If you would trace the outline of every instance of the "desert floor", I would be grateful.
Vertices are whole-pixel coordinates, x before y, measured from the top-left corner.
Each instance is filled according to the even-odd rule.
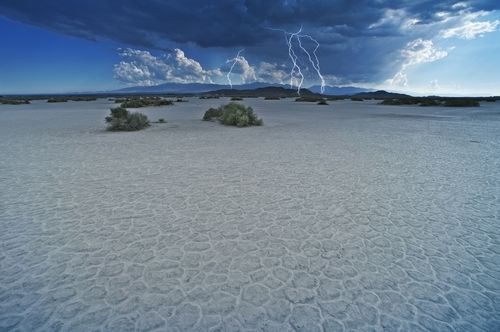
[[[41,100],[29,105],[0,107],[0,330],[39,331],[215,330],[326,331],[500,331],[500,103],[484,103],[479,109],[377,105],[375,101],[333,101],[327,106],[283,100],[244,99],[266,121],[263,127],[233,128],[200,120],[205,110],[228,101],[190,98],[188,102],[160,108],[139,109],[152,119],[165,118],[169,121],[139,132],[106,133],[104,119],[113,103],[106,100],[49,104]]]

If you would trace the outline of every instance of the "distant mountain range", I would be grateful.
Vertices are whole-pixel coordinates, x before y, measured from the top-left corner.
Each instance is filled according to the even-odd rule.
[[[238,85],[233,85],[232,89],[230,85],[218,84],[194,83],[166,83],[153,86],[138,86],[123,88],[111,92],[124,93],[192,93],[196,94],[203,93],[212,92],[220,90],[236,90],[244,91],[270,87],[277,87],[289,90],[294,90],[287,85],[258,82]],[[352,95],[357,93],[361,93],[373,91],[373,90],[355,87],[343,87],[325,86],[324,94],[329,95]],[[301,89],[301,93],[320,93],[321,89],[318,84],[307,89]],[[232,94],[228,91],[225,91],[226,95]]]
[[[379,91],[357,93],[357,94],[353,95],[359,98],[366,98],[385,99],[397,99],[412,98],[412,96],[405,94],[390,92],[388,92],[384,90],[377,90]]]
[[[224,89],[214,90],[201,95],[216,95],[230,97],[282,97],[280,98],[289,97],[297,97],[297,90],[293,89],[285,88],[280,86],[276,87],[271,86],[261,87],[262,88],[246,89],[243,90],[239,89]],[[316,94],[307,89],[301,89],[300,91],[301,95],[313,95]]]
[[[359,93],[361,93],[370,92],[374,90],[362,88],[350,86],[342,87],[329,86],[325,86],[324,93],[326,95],[330,95],[334,96],[341,95],[353,95]],[[317,85],[316,85],[309,87],[309,90],[315,93],[321,93],[321,86]]]

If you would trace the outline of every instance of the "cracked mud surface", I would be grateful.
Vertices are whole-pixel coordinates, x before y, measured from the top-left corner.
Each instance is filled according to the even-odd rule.
[[[499,331],[500,325],[500,104],[487,104],[478,109],[429,108],[380,106],[370,102],[340,101],[321,106],[285,101],[244,100],[266,121],[264,127],[230,128],[198,120],[208,108],[225,101],[191,99],[187,104],[139,110],[154,120],[163,116],[168,122],[136,133],[109,133],[102,130],[110,103],[103,101],[49,105],[40,101],[26,106],[0,106],[0,331],[151,331],[242,331]]]

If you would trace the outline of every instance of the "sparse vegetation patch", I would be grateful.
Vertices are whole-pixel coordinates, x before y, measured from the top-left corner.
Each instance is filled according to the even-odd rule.
[[[111,108],[111,114],[105,119],[108,124],[107,130],[112,131],[135,131],[143,129],[149,127],[150,125],[149,121],[146,115],[137,112],[131,113],[123,107],[119,107],[115,108]]]
[[[314,95],[304,95],[306,96],[302,96],[295,99],[296,102],[319,102],[324,99],[323,97]]]
[[[452,98],[445,100],[444,105],[444,106],[449,107],[479,107],[480,105],[478,100],[470,98],[455,98],[451,99]]]
[[[30,104],[30,102],[29,100],[21,99],[8,99],[0,98],[0,104],[11,105],[17,105]]]
[[[221,106],[218,108],[211,108],[204,113],[203,120],[207,121],[216,120],[225,125],[241,127],[252,126],[260,126],[263,124],[263,120],[257,117],[251,108],[238,103],[229,103],[229,104]]]
[[[121,103],[121,107],[126,108],[134,108],[151,107],[155,107],[171,105],[173,104],[173,101],[160,98],[161,97],[132,97],[134,98],[118,99],[115,100],[116,103]]]
[[[433,97],[414,97],[408,98],[385,99],[379,104],[384,105],[418,105],[423,107],[436,106],[459,107],[478,107],[480,99],[476,98],[455,98]]]

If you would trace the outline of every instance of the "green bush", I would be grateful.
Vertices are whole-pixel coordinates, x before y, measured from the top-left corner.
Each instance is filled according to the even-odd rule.
[[[463,98],[451,98],[453,99],[449,99],[445,100],[444,106],[451,107],[478,107],[480,106],[479,102],[475,99]]]
[[[204,113],[203,120],[208,121],[214,119],[219,120],[222,124],[227,125],[240,127],[253,126],[251,125],[260,126],[263,124],[263,120],[257,117],[253,111],[252,107],[247,107],[241,104],[235,103],[229,103],[229,104],[221,106],[217,109],[211,108]]]
[[[324,100],[324,98],[320,96],[310,95],[305,95],[307,96],[302,96],[295,99],[296,102],[318,102],[322,100]]]
[[[105,118],[108,125],[107,130],[112,131],[135,131],[140,130],[146,128],[150,126],[147,116],[141,113],[131,113],[122,107],[111,108],[111,115]]]
[[[281,98],[277,96],[268,96],[263,99],[267,100],[280,100]]]
[[[236,97],[233,97],[232,96],[231,101],[242,101],[243,99],[244,98],[240,97],[234,96]]]
[[[420,101],[420,106],[424,107],[435,106],[440,106],[441,104],[437,101],[433,99],[427,98],[422,98]]]
[[[19,99],[5,99],[1,98],[0,100],[0,104],[13,105],[19,105],[26,104],[30,104],[30,102],[29,100]]]
[[[219,96],[217,95],[203,95],[198,98],[200,99],[219,99]]]
[[[158,121],[158,123],[166,123],[165,119],[163,118],[159,118]]]
[[[416,98],[402,98],[400,99],[385,99],[381,102],[378,104],[385,105],[415,105],[420,103],[420,100]]]
[[[46,101],[49,103],[53,103],[66,102],[69,100],[65,98],[61,98],[53,97],[55,98],[50,98]]]
[[[483,99],[484,101],[489,102],[495,102],[500,99],[500,97],[487,97]]]
[[[318,102],[317,105],[329,105],[326,100],[322,100]]]
[[[222,106],[218,108],[211,108],[204,113],[203,120],[206,121],[210,121],[214,119],[218,119],[222,116],[223,112]]]
[[[121,102],[121,107],[126,108],[133,108],[150,107],[154,107],[172,105],[174,101],[163,99],[159,97],[137,97],[133,98],[128,98],[124,100],[122,99],[118,99],[114,102]]]

